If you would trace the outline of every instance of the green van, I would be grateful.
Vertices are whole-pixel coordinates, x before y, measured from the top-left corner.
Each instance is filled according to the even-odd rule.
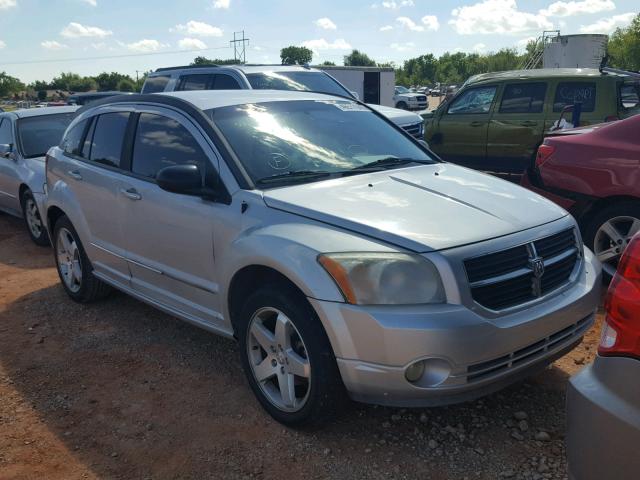
[[[522,173],[532,162],[545,133],[559,118],[563,107],[579,102],[583,103],[580,125],[589,125],[626,117],[640,112],[640,84],[629,77],[617,74],[603,73],[596,69],[537,69],[533,70],[507,71],[477,75],[470,78],[450,101],[443,104],[434,112],[425,115],[425,138],[432,150],[448,161],[484,171],[511,173]]]

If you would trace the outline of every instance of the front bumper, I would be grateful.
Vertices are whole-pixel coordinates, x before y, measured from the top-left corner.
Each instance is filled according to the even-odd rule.
[[[593,322],[594,312],[600,300],[600,264],[586,248],[584,271],[570,288],[526,309],[496,318],[487,318],[480,313],[459,304],[404,306],[358,306],[310,299],[320,317],[332,343],[344,384],[353,399],[369,403],[397,406],[430,406],[466,401],[499,389],[542,368],[575,346]],[[405,369],[416,360],[428,360],[426,372],[418,382],[411,383],[405,379]]]
[[[628,480],[637,479],[640,471],[640,457],[637,452],[640,441],[640,384],[637,380],[640,376],[640,361],[634,359],[618,357],[597,357],[595,362],[570,379],[567,391],[567,452],[570,478],[577,480],[599,480],[607,478],[619,480]]]

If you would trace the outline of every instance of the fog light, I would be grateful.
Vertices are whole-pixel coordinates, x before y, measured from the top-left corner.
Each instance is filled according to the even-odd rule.
[[[423,361],[418,361],[408,366],[405,371],[405,377],[408,381],[413,383],[419,381],[423,375],[425,367]]]

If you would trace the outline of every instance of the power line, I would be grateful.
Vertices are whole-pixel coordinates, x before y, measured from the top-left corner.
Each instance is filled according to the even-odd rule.
[[[170,54],[193,53],[215,50],[230,49],[230,46],[220,46],[218,47],[212,47],[203,49],[179,50],[157,52],[153,52],[130,54],[97,56],[91,57],[63,58],[65,59],[44,59],[24,61],[14,62],[2,62],[0,65],[17,65],[32,64],[53,63],[83,61],[91,60],[114,59],[132,57],[139,57]]]

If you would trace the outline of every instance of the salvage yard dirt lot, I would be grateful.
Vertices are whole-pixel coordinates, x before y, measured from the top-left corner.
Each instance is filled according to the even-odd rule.
[[[51,250],[32,245],[20,221],[0,213],[0,479],[195,479],[226,478],[280,479],[284,478],[343,479],[521,479],[566,478],[564,397],[567,379],[594,356],[598,330],[592,330],[580,347],[537,376],[484,399],[462,405],[428,409],[393,409],[356,404],[334,423],[313,432],[293,431],[276,423],[262,411],[243,378],[236,343],[204,332],[119,293],[95,305],[76,305],[63,292],[55,270]]]

